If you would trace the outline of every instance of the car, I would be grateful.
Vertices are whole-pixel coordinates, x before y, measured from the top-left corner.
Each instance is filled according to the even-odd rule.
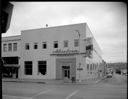
[[[107,76],[107,78],[112,78],[112,73],[108,73]]]

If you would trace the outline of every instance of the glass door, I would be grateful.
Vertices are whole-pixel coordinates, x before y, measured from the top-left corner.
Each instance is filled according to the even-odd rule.
[[[63,77],[66,78],[64,77],[70,78],[70,67],[68,66],[62,66],[63,71],[62,69],[63,73]]]

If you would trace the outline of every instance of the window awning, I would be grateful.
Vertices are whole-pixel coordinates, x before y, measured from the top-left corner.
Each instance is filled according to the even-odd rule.
[[[4,67],[15,67],[19,68],[21,66],[17,64],[4,64]]]

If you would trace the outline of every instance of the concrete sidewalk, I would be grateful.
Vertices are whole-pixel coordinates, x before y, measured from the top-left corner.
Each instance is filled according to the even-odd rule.
[[[66,80],[62,80],[48,79],[19,79],[7,78],[3,78],[2,80],[3,84],[5,82],[12,82],[25,83],[35,83],[46,84],[92,84],[97,83],[102,80],[90,80],[80,81],[82,82],[77,81],[73,83],[70,81],[72,80],[64,81]]]

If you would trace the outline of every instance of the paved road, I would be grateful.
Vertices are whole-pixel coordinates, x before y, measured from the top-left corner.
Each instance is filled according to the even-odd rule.
[[[4,82],[3,85],[2,89],[3,91],[3,99],[9,99],[8,97],[11,96],[10,99],[125,99],[127,98],[127,90],[126,77],[121,76],[117,75],[113,75],[115,76],[112,78],[107,79],[101,82],[96,84],[84,85],[65,84],[61,85],[52,85],[32,83],[22,83],[8,82]]]

